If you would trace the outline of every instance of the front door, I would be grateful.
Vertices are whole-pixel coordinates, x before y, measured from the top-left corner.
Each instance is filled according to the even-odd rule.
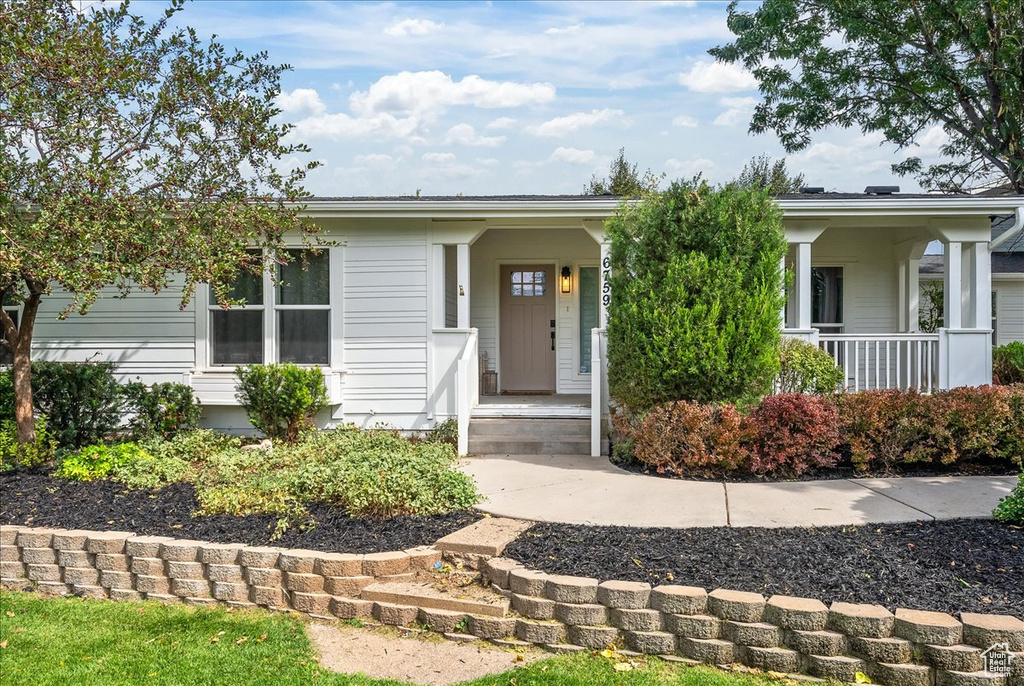
[[[503,393],[552,393],[555,389],[555,292],[554,267],[550,265],[503,265],[501,269],[501,294],[500,298],[501,320],[501,382]]]

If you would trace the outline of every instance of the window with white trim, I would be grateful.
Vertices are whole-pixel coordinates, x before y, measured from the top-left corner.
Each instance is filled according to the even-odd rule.
[[[231,366],[269,362],[290,362],[303,365],[330,366],[330,320],[331,316],[330,249],[320,249],[316,253],[297,249],[288,251],[288,262],[275,266],[277,284],[268,276],[242,274],[232,286],[228,296],[243,303],[227,310],[221,309],[212,291],[208,308],[210,312],[210,361],[213,366]]]

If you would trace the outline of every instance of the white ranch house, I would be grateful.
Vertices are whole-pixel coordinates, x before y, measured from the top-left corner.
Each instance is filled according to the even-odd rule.
[[[497,417],[573,418],[585,427],[580,451],[600,455],[604,446],[602,423],[607,404],[604,361],[607,245],[602,224],[620,202],[614,197],[526,196],[463,198],[314,199],[306,209],[334,243],[304,271],[285,268],[284,286],[276,289],[269,276],[239,284],[248,306],[223,312],[202,287],[186,310],[179,309],[179,293],[135,294],[126,299],[102,296],[87,316],[57,320],[61,298],[47,298],[36,328],[36,356],[42,359],[114,361],[122,378],[189,383],[202,401],[206,426],[243,430],[249,426],[234,397],[237,364],[286,361],[323,366],[331,401],[322,424],[388,425],[405,430],[425,430],[450,417],[458,419],[461,454],[470,450],[471,423]],[[795,274],[783,319],[784,333],[820,343],[845,371],[849,389],[916,387],[923,390],[990,383],[992,334],[991,215],[1014,215],[1019,228],[1024,198],[919,195],[804,194],[779,197],[790,247],[785,266]],[[928,243],[938,239],[944,246],[945,327],[935,333],[918,332],[919,264]],[[1024,324],[1016,320],[999,325],[1005,335],[1024,339]],[[1024,298],[1023,279],[1008,297]]]

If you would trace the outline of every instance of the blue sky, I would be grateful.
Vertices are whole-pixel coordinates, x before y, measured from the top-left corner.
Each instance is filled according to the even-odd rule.
[[[621,146],[631,161],[671,179],[701,173],[716,183],[732,178],[749,158],[764,153],[778,158],[785,154],[772,135],[748,135],[750,111],[759,98],[754,78],[738,68],[714,63],[706,50],[729,40],[725,2],[302,2],[228,2],[201,0],[189,4],[175,19],[244,52],[268,51],[270,60],[295,67],[282,78],[282,118],[296,125],[293,136],[307,143],[324,166],[310,175],[306,188],[321,196],[445,194],[579,193],[595,172],[602,175]],[[803,172],[809,184],[842,191],[859,191],[869,184],[899,184],[905,191],[918,190],[912,179],[894,177],[888,166],[904,157],[891,146],[849,129],[818,133],[811,148],[789,158],[790,170]],[[925,134],[918,154],[931,159],[945,136],[937,128]],[[133,11],[152,18],[162,12],[164,2],[133,2]]]

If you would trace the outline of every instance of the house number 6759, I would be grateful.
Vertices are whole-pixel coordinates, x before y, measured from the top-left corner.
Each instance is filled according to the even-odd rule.
[[[606,255],[602,260],[602,302],[604,306],[610,305],[611,297],[611,287],[610,280],[611,276],[610,261],[610,256]]]

